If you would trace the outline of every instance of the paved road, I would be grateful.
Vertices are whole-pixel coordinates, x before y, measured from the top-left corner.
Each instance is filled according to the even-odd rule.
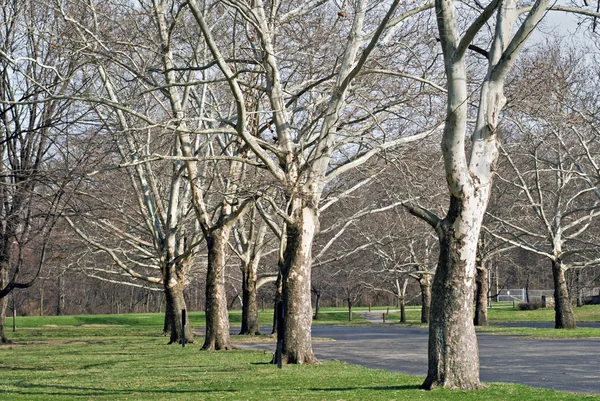
[[[571,392],[600,394],[600,339],[535,340],[516,337],[489,335],[478,335],[480,352],[481,378],[482,382],[510,382]],[[367,367],[424,376],[427,370],[427,329],[421,328],[394,326],[349,327],[342,326],[314,326],[312,330],[313,337],[327,337],[337,341],[315,341],[312,346],[316,356],[321,360],[329,360],[336,359]],[[255,348],[274,350],[275,344],[253,344]]]

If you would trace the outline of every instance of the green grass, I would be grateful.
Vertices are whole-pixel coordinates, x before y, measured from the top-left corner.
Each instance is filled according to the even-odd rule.
[[[487,326],[487,327],[476,328],[478,333],[499,335],[524,336],[537,339],[564,339],[587,338],[600,338],[600,328],[582,328],[558,330],[553,328],[539,328],[517,327]]]
[[[600,400],[600,396],[581,396],[509,384],[490,384],[486,389],[472,392],[437,390],[428,392],[417,390],[423,378],[364,368],[339,362],[328,362],[318,366],[286,366],[281,370],[270,364],[271,355],[258,351],[200,352],[201,340],[184,348],[166,345],[167,339],[159,335],[162,324],[161,315],[126,315],[112,316],[90,316],[19,318],[20,326],[16,333],[7,332],[16,344],[0,347],[0,400],[28,401],[45,400],[326,400],[534,400]],[[337,312],[332,312],[335,321]]]
[[[553,308],[520,311],[517,304],[513,307],[512,303],[503,303],[498,305],[494,304],[493,308],[488,308],[488,317],[491,322],[553,322],[555,313]],[[580,308],[573,307],[573,309],[577,322],[596,322],[600,321],[600,305],[587,305]]]
[[[502,323],[549,322],[554,322],[554,309],[549,309],[527,310],[523,311],[519,309],[517,304],[513,307],[513,303],[496,304],[488,310],[489,321],[493,326],[481,328],[477,328],[478,333],[485,334],[510,335],[528,336],[532,338],[557,339],[580,338],[600,338],[600,328],[579,328],[571,330],[558,330],[551,328],[509,327],[501,327]],[[600,322],[600,305],[588,305],[581,308],[574,308],[575,317],[578,322]],[[427,325],[420,324],[420,307],[406,307],[407,322],[401,324],[425,326]],[[393,324],[399,324],[400,314],[396,309],[393,309],[385,318]]]

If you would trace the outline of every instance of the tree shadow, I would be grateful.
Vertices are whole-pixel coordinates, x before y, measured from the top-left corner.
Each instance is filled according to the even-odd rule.
[[[77,396],[122,396],[134,394],[177,394],[200,393],[208,393],[223,392],[232,393],[239,390],[227,389],[124,389],[120,390],[95,387],[87,387],[60,385],[51,385],[43,384],[41,385],[21,382],[13,385],[22,389],[22,391],[14,390],[10,392],[27,396],[38,395],[55,396],[73,397],[76,391]]]
[[[324,392],[329,391],[331,392],[336,391],[349,391],[364,390],[387,391],[412,391],[421,389],[419,385],[391,385],[389,386],[363,386],[349,387],[327,388],[309,388],[308,390],[320,392]]]

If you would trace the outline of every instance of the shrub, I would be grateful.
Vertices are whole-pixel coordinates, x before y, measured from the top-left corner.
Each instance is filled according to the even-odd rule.
[[[536,310],[541,308],[541,303],[537,302],[532,302],[526,303],[528,302],[524,302],[519,304],[519,309],[522,310]]]

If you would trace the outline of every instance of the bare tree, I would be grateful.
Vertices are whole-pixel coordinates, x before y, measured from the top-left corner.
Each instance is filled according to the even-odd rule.
[[[242,321],[240,334],[249,335],[261,335],[258,317],[258,305],[257,296],[259,288],[267,283],[277,281],[277,272],[265,272],[259,273],[259,268],[263,257],[270,253],[277,252],[279,248],[273,248],[272,244],[278,242],[274,236],[267,237],[268,231],[268,225],[260,216],[258,209],[254,207],[247,218],[243,215],[233,229],[234,247],[232,247],[241,261],[240,269],[242,274]]]
[[[78,155],[71,147],[77,136],[86,134],[85,109],[64,100],[67,94],[78,90],[82,83],[73,74],[78,62],[59,38],[65,33],[65,27],[49,8],[37,5],[35,1],[3,2],[0,13],[0,29],[2,40],[0,46],[0,154],[2,158],[0,166],[0,322],[0,340],[6,341],[3,331],[6,297],[14,289],[31,287],[38,276],[47,257],[46,252],[52,229],[61,213],[64,201],[77,184],[77,177],[84,163],[94,163],[86,159],[89,149],[80,146]]]
[[[360,118],[349,114],[364,108],[349,106],[347,97],[360,87],[351,86],[377,48],[376,44],[383,40],[386,29],[392,35],[397,24],[431,5],[427,2],[412,9],[406,8],[396,15],[401,2],[396,1],[385,7],[374,7],[367,21],[368,6],[365,1],[356,2],[352,9],[338,15],[338,10],[322,1],[312,1],[297,9],[279,2],[269,5],[259,2],[249,4],[239,1],[229,2],[234,14],[242,18],[252,52],[250,58],[259,61],[264,78],[262,82],[268,105],[263,125],[277,138],[275,144],[253,135],[247,128],[248,109],[234,59],[215,37],[204,12],[196,1],[190,0],[189,4],[214,59],[228,83],[236,101],[238,134],[268,169],[281,187],[286,199],[286,208],[279,213],[286,221],[286,244],[283,271],[283,299],[286,306],[286,315],[283,352],[285,363],[312,363],[316,361],[312,351],[310,332],[312,315],[310,297],[310,275],[312,242],[319,226],[318,210],[321,196],[327,183],[381,151],[429,135],[430,129],[409,130],[382,143],[380,134],[368,139],[367,134],[381,129],[402,132],[390,112],[399,99],[392,100],[374,112],[360,112]],[[315,41],[317,54],[325,44],[334,54],[319,61],[320,67],[307,58],[286,60],[281,56],[293,53],[296,46],[309,46],[301,41]],[[313,31],[319,38],[309,36],[290,40],[283,40],[283,33],[314,23],[318,23]],[[330,27],[337,24],[341,28],[346,40],[330,33]],[[317,9],[327,17],[319,21],[311,11]],[[351,26],[341,23],[342,15],[350,15]],[[286,66],[290,61],[297,65],[290,71]]]
[[[491,1],[485,6],[477,2],[463,6],[476,10],[475,15],[463,29],[457,14],[468,11],[456,2],[438,0],[435,5],[438,30],[444,61],[447,80],[447,114],[442,146],[450,203],[446,216],[442,218],[422,208],[412,206],[411,211],[428,222],[436,230],[440,243],[440,256],[434,281],[430,328],[428,376],[422,386],[425,390],[437,387],[470,389],[479,387],[479,363],[477,341],[472,321],[477,241],[490,194],[494,166],[498,157],[498,121],[505,103],[504,84],[507,73],[511,70],[528,37],[552,5],[549,1],[540,0],[524,8],[518,8],[518,1]],[[467,66],[467,55],[470,50],[478,57],[483,57],[488,69],[478,82],[479,99],[476,108],[476,117],[470,142],[467,146],[469,101]],[[489,29],[489,37],[481,32],[495,14],[495,23]],[[519,14],[527,13],[523,19],[519,19]]]
[[[537,85],[535,89],[523,87],[522,92],[527,101],[523,102],[517,93],[512,117],[514,134],[500,150],[506,167],[498,171],[503,183],[509,185],[516,200],[505,214],[489,213],[496,224],[493,234],[504,241],[547,258],[551,261],[555,295],[555,328],[572,328],[576,326],[566,281],[566,271],[571,268],[594,265],[599,262],[592,232],[600,212],[600,196],[598,196],[597,177],[586,172],[595,172],[593,153],[597,154],[594,136],[580,114],[571,107],[579,101],[579,77],[585,69],[586,62],[574,54],[561,51],[560,46],[555,45],[527,59],[526,65],[536,64],[536,71],[541,65],[556,78]],[[529,68],[525,68],[522,73],[529,75],[528,79],[536,80],[536,73]],[[522,102],[526,110],[524,114],[519,115],[517,110]],[[534,104],[529,104],[535,98]]]

